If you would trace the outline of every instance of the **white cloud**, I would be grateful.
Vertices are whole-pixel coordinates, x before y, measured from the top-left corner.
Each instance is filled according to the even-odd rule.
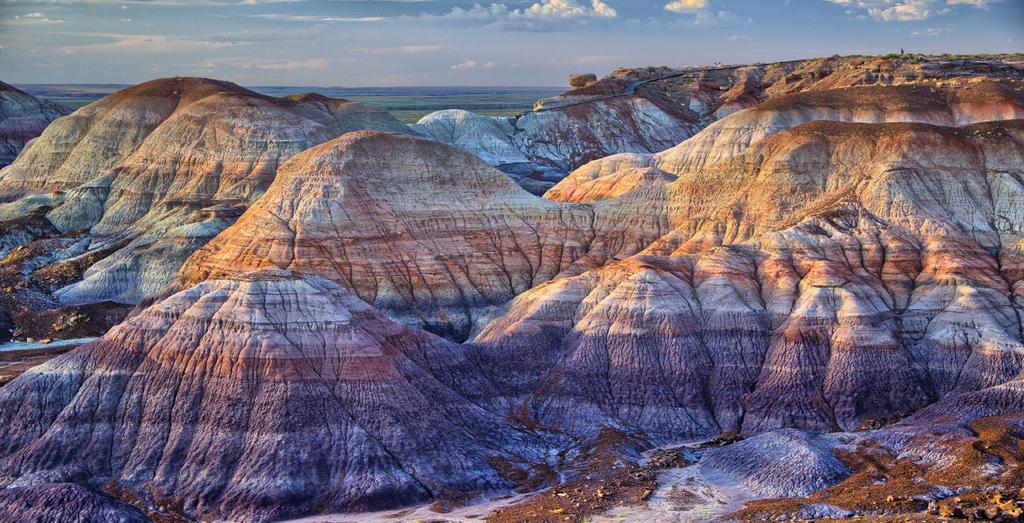
[[[201,51],[226,47],[235,45],[231,42],[199,40],[162,35],[134,35],[99,34],[95,35],[113,40],[112,41],[95,43],[64,46],[57,49],[60,54],[71,55],[82,53],[94,53],[98,54],[109,53],[136,54],[167,53],[176,52]]]
[[[475,69],[489,69],[497,66],[496,62],[492,61],[481,62],[476,60],[467,60],[467,61],[450,66],[450,70],[461,71]]]
[[[422,54],[435,52],[453,48],[453,46],[448,44],[414,44],[410,45],[403,45],[391,47],[381,47],[358,49],[356,50],[377,54]]]
[[[207,60],[196,67],[196,71],[205,74],[235,70],[261,70],[284,71],[311,70],[324,70],[331,64],[327,58],[316,58],[304,60],[283,60],[261,59],[228,58]]]
[[[536,31],[552,30],[558,22],[579,21],[590,19],[608,19],[617,17],[617,11],[609,4],[602,0],[590,0],[589,4],[576,0],[542,0],[524,8],[511,8],[503,3],[493,3],[489,5],[475,4],[471,8],[453,7],[448,13],[441,15],[422,14],[423,19],[440,19],[467,22],[477,22],[509,30]]]
[[[575,0],[546,0],[533,4],[523,11],[523,15],[529,18],[567,18],[590,17],[613,17],[617,16],[616,10],[601,0],[592,0],[589,8],[580,4]]]
[[[1003,2],[1005,0],[947,0],[947,4],[952,5],[969,5],[974,6],[980,8],[987,8],[990,4]]]
[[[269,70],[284,70],[288,71],[299,70],[322,70],[327,68],[329,64],[328,60],[324,58],[315,58],[306,60],[267,62],[257,62],[253,64],[255,68]]]
[[[662,6],[665,10],[688,16],[673,22],[671,25],[689,27],[716,27],[739,23],[740,19],[732,12],[724,10],[715,11],[707,0],[674,0]]]
[[[318,22],[355,23],[367,23],[380,22],[390,19],[387,17],[376,16],[358,17],[346,17],[328,16],[306,15],[259,14],[249,16],[253,18],[259,18],[268,20],[294,22]]]
[[[851,14],[855,12],[864,12],[873,19],[883,21],[910,21],[926,19],[933,14],[933,0],[826,0],[832,3],[848,7]]]
[[[1002,0],[864,0],[826,0],[829,2],[847,7],[848,13],[860,16],[866,15],[875,20],[882,21],[920,21],[936,15],[947,14],[951,9],[947,6],[968,5],[983,9],[994,3],[1002,2]]]
[[[706,0],[674,0],[662,6],[665,10],[684,15],[690,15],[673,23],[677,26],[692,27],[718,27],[737,24],[742,21],[735,13],[725,10],[714,10],[710,2]]]
[[[911,32],[910,35],[914,37],[931,37],[940,36],[949,32],[951,30],[948,28],[938,28],[930,27]]]
[[[678,13],[692,11],[706,8],[707,4],[706,0],[674,0],[664,6],[664,9]]]

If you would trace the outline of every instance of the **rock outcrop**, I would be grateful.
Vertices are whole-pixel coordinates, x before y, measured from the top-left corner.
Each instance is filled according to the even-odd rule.
[[[109,300],[131,304],[156,293],[171,280],[182,262],[196,249],[226,227],[269,186],[279,165],[296,153],[354,129],[402,131],[406,128],[385,111],[313,94],[278,99],[261,95],[230,83],[196,78],[176,78],[151,81],[120,91],[83,108],[51,125],[14,163],[0,172],[0,199],[10,202],[0,206],[0,216],[7,218],[45,210],[47,219],[61,234],[83,235],[90,240],[82,256],[118,247],[112,254],[85,268],[83,279],[54,294],[62,305],[75,305]]]
[[[563,271],[593,249],[590,226],[593,214],[590,208],[556,203],[530,195],[507,178],[472,155],[434,141],[397,134],[362,132],[348,134],[298,155],[282,167],[269,191],[233,225],[196,253],[181,271],[185,286],[222,275],[270,267],[317,274],[337,282],[397,320],[459,340],[465,339],[479,319],[491,309]]]
[[[1024,54],[1005,54],[969,58],[917,55],[879,57],[875,56],[837,56],[748,65],[722,65],[679,68],[622,68],[590,85],[541,102],[544,106],[557,105],[566,98],[580,100],[630,92],[651,99],[661,99],[668,105],[686,110],[693,121],[707,124],[777,97],[802,92],[825,91],[857,86],[882,86],[916,84],[961,86],[965,83],[1024,79]]]
[[[697,132],[701,128],[687,120],[685,115],[669,105],[637,95],[625,95],[579,103],[567,102],[555,107],[547,107],[523,114],[515,122],[514,142],[535,163],[565,172],[585,163],[614,153],[654,153],[670,147]]]
[[[24,147],[32,140],[39,136],[51,122],[70,112],[66,107],[46,100],[40,100],[8,84],[0,82],[0,168],[12,163]]]
[[[584,88],[596,82],[598,77],[592,73],[576,73],[569,75],[569,85],[574,89]]]
[[[488,463],[497,455],[507,461],[544,455],[540,445],[510,428],[508,422],[474,405],[444,383],[451,378],[445,370],[466,359],[463,349],[435,336],[392,323],[368,305],[327,280],[279,271],[267,271],[205,282],[162,301],[120,325],[100,339],[37,367],[0,389],[0,482],[9,487],[0,498],[0,511],[42,496],[53,497],[42,484],[73,482],[132,502],[157,516],[211,519],[273,520],[329,512],[392,507],[433,498],[507,485]],[[78,498],[92,510],[105,510],[96,494]],[[459,377],[461,387],[487,388],[468,374]],[[19,502],[10,488],[29,488]]]

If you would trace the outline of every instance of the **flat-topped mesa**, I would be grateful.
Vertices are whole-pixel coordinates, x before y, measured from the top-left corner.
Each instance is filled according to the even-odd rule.
[[[588,234],[592,213],[589,208],[555,203],[530,195],[498,171],[469,154],[434,141],[394,133],[355,132],[306,151],[285,164],[267,193],[228,229],[195,254],[181,271],[184,286],[210,278],[270,266],[321,275],[337,282],[404,323],[418,325],[456,339],[464,339],[480,315],[541,282],[550,279],[588,253],[593,238]]]
[[[207,282],[166,298],[116,327],[99,340],[35,368],[0,389],[0,486],[73,482],[132,501],[153,515],[171,518],[264,521],[335,512],[384,509],[463,492],[474,492],[508,486],[488,464],[492,457],[537,459],[543,452],[541,445],[512,430],[507,421],[469,402],[444,383],[453,381],[445,372],[466,358],[462,348],[435,336],[395,324],[331,281],[279,271],[263,271]],[[458,386],[487,389],[485,382],[466,374],[458,379]]]
[[[802,92],[821,91],[857,86],[878,86],[916,84],[932,86],[1010,80],[1024,80],[1024,54],[994,55],[980,59],[953,59],[949,57],[916,55],[879,57],[861,56],[839,56],[747,65],[722,65],[679,68],[657,67],[619,69],[592,85],[565,93],[561,97],[578,99],[621,93],[632,86],[638,95],[664,98],[672,105],[689,109],[701,120],[708,123],[776,97]]]
[[[186,257],[234,220],[232,216],[195,212],[219,205],[245,208],[269,187],[280,164],[298,152],[354,129],[401,130],[406,128],[385,111],[311,94],[292,98],[272,98],[226,82],[200,78],[170,78],[147,82],[116,92],[54,123],[11,165],[0,172],[0,200],[16,200],[9,207],[43,207],[49,221],[62,232],[86,231],[92,240],[89,251],[103,250],[126,240],[133,240],[110,260],[86,270],[83,280],[57,292],[61,303],[72,305],[109,300],[132,304],[163,289]]]
[[[54,120],[69,113],[70,109],[55,103],[38,99],[8,84],[0,82],[0,168],[12,163],[24,147],[35,138]]]
[[[488,355],[493,379],[518,401],[526,401],[535,420],[580,434],[605,425],[637,430],[664,441],[709,437],[721,432],[758,433],[791,426],[819,431],[852,430],[872,419],[906,416],[936,400],[1013,380],[1024,368],[1018,300],[1024,287],[1024,188],[1018,175],[1024,162],[1024,119],[951,128],[917,123],[866,124],[816,121],[785,130],[753,144],[742,153],[684,174],[661,190],[679,227],[642,253],[606,267],[549,282],[519,296],[474,339]],[[595,223],[602,224],[601,211],[624,201],[621,195],[596,207]]]

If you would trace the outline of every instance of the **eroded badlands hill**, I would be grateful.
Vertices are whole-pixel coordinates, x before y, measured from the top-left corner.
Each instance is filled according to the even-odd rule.
[[[0,212],[8,235],[0,245],[0,256],[24,245],[36,251],[28,265],[18,264],[12,270],[26,274],[63,261],[65,276],[49,283],[43,294],[51,293],[58,305],[70,306],[100,302],[135,303],[162,290],[191,253],[233,222],[271,183],[279,165],[294,154],[353,129],[403,130],[404,126],[386,112],[313,94],[283,99],[267,97],[226,82],[193,78],[170,78],[145,83],[112,94],[54,123],[11,165],[0,171]],[[21,303],[50,299],[43,297],[21,297]],[[30,293],[41,290],[36,286],[28,285]]]
[[[582,166],[540,200],[474,156],[433,140],[386,132],[353,132],[280,160],[268,188],[231,226],[243,206],[217,200],[219,190],[244,201],[247,176],[210,190],[218,204],[193,210],[221,225],[199,230],[217,236],[192,256],[176,279],[177,290],[101,338],[15,380],[0,392],[0,509],[48,515],[47,500],[66,499],[85,510],[138,517],[126,502],[155,516],[269,519],[462,497],[462,493],[511,486],[552,489],[500,502],[494,521],[581,519],[601,513],[618,518],[709,517],[816,519],[860,515],[880,520],[1021,517],[1022,462],[1024,255],[1024,88],[1013,63],[970,61],[948,68],[937,60],[854,63],[852,58],[752,67],[735,90],[710,71],[693,87],[669,70],[596,82],[575,94],[586,104],[647,94],[718,121],[666,152],[616,154]],[[20,216],[0,239],[13,247],[45,236],[8,256],[41,284],[64,277],[46,263],[80,241],[76,232],[61,233],[46,197],[28,196],[3,209],[42,208]],[[513,150],[493,135],[508,130],[502,122],[455,112],[418,130],[498,157]],[[187,252],[178,245],[199,234],[190,223],[126,239],[151,242],[153,253]],[[300,115],[336,114],[326,100],[308,95],[294,100],[257,99]],[[138,216],[114,213],[110,230],[150,223],[160,203]],[[650,451],[650,446],[702,442],[707,445]],[[107,221],[107,194],[93,228]],[[413,326],[469,343],[459,346]]]
[[[36,98],[10,85],[0,82],[0,168],[12,163],[23,148],[33,139],[37,137],[54,120],[69,113],[68,109],[58,104]]]
[[[181,272],[185,286],[213,277],[267,267],[283,268],[320,275],[337,282],[403,323],[418,325],[456,339],[465,339],[477,320],[491,308],[562,272],[590,251],[594,240],[590,227],[593,216],[590,208],[556,203],[530,195],[498,171],[469,154],[434,141],[390,133],[359,132],[345,135],[297,156],[283,166],[271,188],[236,223],[195,254]]]
[[[142,506],[153,516],[245,520],[271,520],[316,513],[392,507],[468,491],[478,491],[507,485],[488,462],[499,455],[507,462],[544,454],[537,442],[511,429],[508,421],[473,405],[437,378],[465,357],[461,348],[435,336],[392,323],[368,305],[329,281],[276,270],[206,282],[170,297],[113,329],[103,338],[34,369],[0,390],[0,485],[35,491],[66,489],[69,481]],[[460,385],[473,388],[471,375],[460,376]],[[104,496],[79,492],[72,499]],[[31,510],[48,511],[43,502]]]
[[[683,433],[705,438],[723,431],[751,434],[782,427],[853,430],[866,420],[905,415],[948,395],[996,385],[1018,376],[1024,357],[1019,320],[1024,189],[1022,182],[1024,123],[1014,120],[954,128],[917,124],[807,123],[758,142],[742,154],[682,175],[665,193],[688,199],[685,225],[634,258],[574,277],[549,282],[515,299],[507,313],[488,325],[476,341],[495,350],[499,361],[531,362],[536,380],[527,382],[536,416],[584,432],[607,423],[671,439]],[[674,184],[691,184],[675,193]]]

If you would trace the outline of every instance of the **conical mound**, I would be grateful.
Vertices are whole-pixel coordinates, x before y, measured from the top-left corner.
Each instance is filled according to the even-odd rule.
[[[181,516],[257,520],[395,506],[459,491],[476,491],[504,485],[488,459],[527,447],[506,422],[466,400],[439,380],[451,381],[446,370],[466,363],[461,348],[435,336],[395,324],[335,284],[321,278],[296,276],[285,271],[265,271],[205,283],[171,296],[120,325],[102,338],[33,370],[0,390],[0,467],[6,482],[45,478],[48,483],[75,482],[162,507]],[[459,386],[486,389],[486,384],[469,375],[458,378]]]

